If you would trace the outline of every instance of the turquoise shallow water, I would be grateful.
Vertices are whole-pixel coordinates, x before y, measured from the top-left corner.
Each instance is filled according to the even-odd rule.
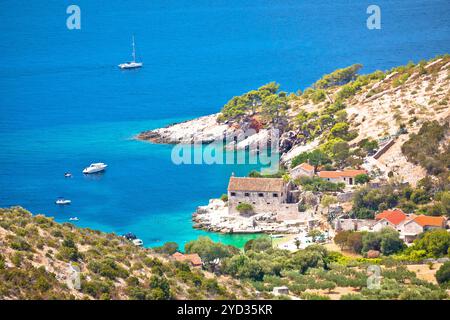
[[[119,233],[134,232],[149,245],[157,245],[170,240],[182,243],[206,233],[191,229],[191,214],[196,207],[225,192],[229,175],[234,171],[238,175],[244,175],[253,168],[246,166],[174,166],[170,159],[170,147],[139,142],[131,139],[139,131],[162,126],[180,120],[216,112],[229,98],[274,80],[280,82],[284,90],[291,91],[306,87],[322,75],[340,67],[358,62],[365,65],[364,72],[387,68],[450,52],[450,3],[446,0],[376,1],[382,7],[382,31],[369,31],[366,27],[366,9],[370,2],[357,0],[317,1],[286,0],[281,2],[268,0],[168,1],[75,1],[82,11],[82,30],[70,31],[65,26],[67,2],[55,0],[44,1],[2,1],[0,13],[0,55],[4,63],[0,64],[0,206],[21,205],[34,212],[47,214],[62,222],[75,215],[80,218],[79,225]],[[130,36],[135,33],[138,55],[145,63],[143,70],[122,73],[116,65],[130,58]],[[97,178],[82,176],[81,169],[93,161],[103,161],[111,165],[106,174]],[[249,237],[211,235],[214,239],[240,245]],[[74,204],[62,210],[52,203],[58,195],[70,198]],[[74,172],[74,179],[63,179],[65,171]]]

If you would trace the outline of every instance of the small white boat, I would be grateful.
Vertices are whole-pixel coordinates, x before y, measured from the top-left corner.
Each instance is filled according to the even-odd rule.
[[[72,177],[72,174],[70,172],[66,172],[64,175],[64,177],[68,178]]]
[[[143,241],[140,239],[135,239],[131,241],[133,242],[132,243],[136,246],[143,246]]]
[[[134,35],[132,38],[132,56],[133,60],[129,62],[124,63],[117,65],[122,69],[132,69],[139,68],[143,66],[143,63],[141,62],[136,62],[136,57],[135,46]]]
[[[69,205],[71,204],[71,200],[66,199],[62,198],[59,198],[54,202],[58,205]]]
[[[69,218],[69,221],[79,221],[79,218],[77,217],[73,217]]]
[[[89,174],[101,172],[105,170],[107,166],[105,163],[93,163],[88,167],[86,167],[83,171],[84,174]]]

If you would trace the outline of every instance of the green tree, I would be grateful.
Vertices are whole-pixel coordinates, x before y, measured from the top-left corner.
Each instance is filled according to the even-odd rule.
[[[436,273],[435,277],[436,277],[437,282],[442,286],[447,287],[450,285],[450,261],[446,262],[445,262]]]
[[[348,143],[346,142],[338,142],[333,145],[332,152],[332,159],[337,162],[337,163],[340,167],[344,166],[346,161],[350,154],[350,148]]]
[[[330,132],[336,138],[341,138],[346,139],[344,138],[348,135],[349,129],[349,124],[344,122],[339,122],[334,125]]]
[[[363,247],[363,240],[362,242],[363,234],[360,232],[352,232],[348,235],[347,242],[347,247],[350,248],[353,252],[357,253],[361,253],[361,251]]]
[[[167,254],[171,255],[178,251],[178,244],[175,242],[167,242],[163,244],[163,246],[158,247],[154,247],[153,249],[155,252]]]
[[[257,238],[247,241],[245,245],[244,246],[244,250],[247,251],[252,250],[257,252],[264,251],[271,249],[272,249],[272,239],[268,236],[262,236]]]
[[[358,184],[364,184],[370,181],[370,177],[366,174],[360,174],[355,176],[355,183]]]
[[[291,166],[293,168],[297,166],[302,163],[306,163],[309,162],[309,164],[313,166],[314,166],[316,170],[318,166],[327,164],[331,162],[330,158],[322,151],[318,149],[316,149],[310,152],[305,152],[298,155],[292,159]]]
[[[311,237],[313,242],[315,242],[318,237],[322,234],[320,230],[316,229],[313,229],[308,232],[308,236]]]
[[[408,248],[413,251],[417,251],[424,250],[429,257],[434,257],[436,258],[448,255],[450,244],[450,233],[443,229],[437,229],[435,230],[431,230],[419,235],[419,239],[415,240],[413,247]]]
[[[348,67],[336,70],[329,74],[325,75],[312,86],[315,88],[323,89],[334,86],[342,85],[354,80],[357,76],[357,72],[363,67],[361,64],[355,64]]]
[[[339,246],[341,249],[342,250],[347,247],[348,243],[348,238],[352,231],[351,231],[345,230],[347,231],[341,231],[336,234],[334,238],[334,240],[335,244]]]
[[[401,251],[404,247],[403,241],[399,237],[399,233],[395,230],[387,227],[378,232],[368,232],[363,234],[362,241],[362,252],[367,252],[370,250],[376,250],[381,252],[385,255],[390,255],[397,252]]]
[[[239,250],[235,247],[213,242],[209,237],[200,237],[196,240],[192,240],[185,244],[185,253],[197,253],[205,261],[212,261],[217,258],[222,258],[229,257],[239,252]]]
[[[274,124],[278,123],[280,119],[285,113],[288,107],[287,101],[285,97],[281,97],[276,94],[271,94],[263,99],[261,111],[264,118],[271,123]]]

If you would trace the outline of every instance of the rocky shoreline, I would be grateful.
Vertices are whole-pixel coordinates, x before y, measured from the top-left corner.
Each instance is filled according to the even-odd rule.
[[[306,213],[290,220],[280,219],[276,213],[269,213],[257,214],[249,216],[239,215],[233,215],[229,214],[227,204],[219,199],[211,199],[208,205],[204,206],[199,206],[196,211],[192,214],[192,219],[194,223],[194,228],[212,232],[216,232],[226,234],[248,234],[252,233],[279,234],[297,234],[308,229],[317,223],[317,220],[312,213]]]
[[[136,137],[139,140],[149,141],[154,143],[165,144],[190,144],[200,142],[205,144],[217,141],[221,141],[225,135],[233,133],[235,129],[225,124],[221,124],[216,121],[219,114],[213,114],[211,115],[203,116],[195,119],[169,125],[165,127],[142,132]]]

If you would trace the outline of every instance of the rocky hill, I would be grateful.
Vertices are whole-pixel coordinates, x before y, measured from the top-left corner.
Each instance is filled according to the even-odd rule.
[[[131,242],[114,234],[108,234],[88,229],[77,228],[70,224],[58,224],[51,219],[42,215],[34,215],[19,207],[7,209],[0,209],[0,299],[222,299],[253,298],[255,291],[226,276],[217,276],[184,263],[177,262],[167,254],[161,254],[149,249],[134,246]],[[76,268],[80,271],[81,279],[79,291],[73,282],[68,282]]]
[[[289,167],[292,159],[302,153],[320,148],[332,158],[337,154],[332,150],[345,141],[349,147],[347,158],[333,163],[338,167],[365,167],[370,170],[379,172],[381,177],[394,176],[413,185],[427,174],[423,166],[412,162],[403,154],[401,146],[428,121],[434,120],[443,125],[450,123],[450,57],[446,55],[431,60],[394,68],[388,71],[379,71],[366,75],[357,75],[362,65],[355,65],[335,71],[325,76],[303,92],[288,94],[279,90],[279,85],[271,83],[232,99],[225,105],[220,113],[169,126],[165,128],[144,132],[139,135],[138,139],[147,140],[157,143],[184,143],[221,141],[226,136],[237,134],[242,130],[246,132],[247,138],[237,143],[237,148],[256,146],[258,142],[268,139],[272,130],[278,129],[280,133],[279,145],[283,162]],[[372,140],[377,142],[377,148],[370,151],[384,150],[376,158],[370,157],[371,153],[362,155],[357,146]],[[447,126],[446,137],[450,136]]]
[[[175,248],[169,243],[159,248],[148,249],[135,246],[123,237],[92,230],[79,228],[67,223],[61,225],[42,215],[34,215],[19,207],[7,209],[0,209],[0,299],[226,299],[372,299],[429,299],[433,300],[448,299],[448,275],[445,271],[448,264],[448,249],[450,240],[448,232],[441,230],[432,231],[409,248],[397,245],[402,243],[395,231],[382,231],[371,237],[362,233],[355,233],[360,248],[364,251],[380,242],[383,255],[379,258],[364,258],[358,254],[344,255],[320,245],[312,245],[304,249],[293,252],[273,247],[273,240],[267,236],[248,241],[243,251],[214,242],[204,237],[188,243],[185,250],[197,253],[206,261],[213,261],[220,256],[220,264],[216,265],[214,273],[174,260],[170,255],[159,250]],[[369,282],[368,267],[376,264],[381,267],[382,283],[379,289],[368,288]],[[273,288],[287,285],[290,292],[286,295],[273,294]],[[75,269],[79,269],[80,282],[69,282]],[[335,244],[333,250],[339,250]]]

